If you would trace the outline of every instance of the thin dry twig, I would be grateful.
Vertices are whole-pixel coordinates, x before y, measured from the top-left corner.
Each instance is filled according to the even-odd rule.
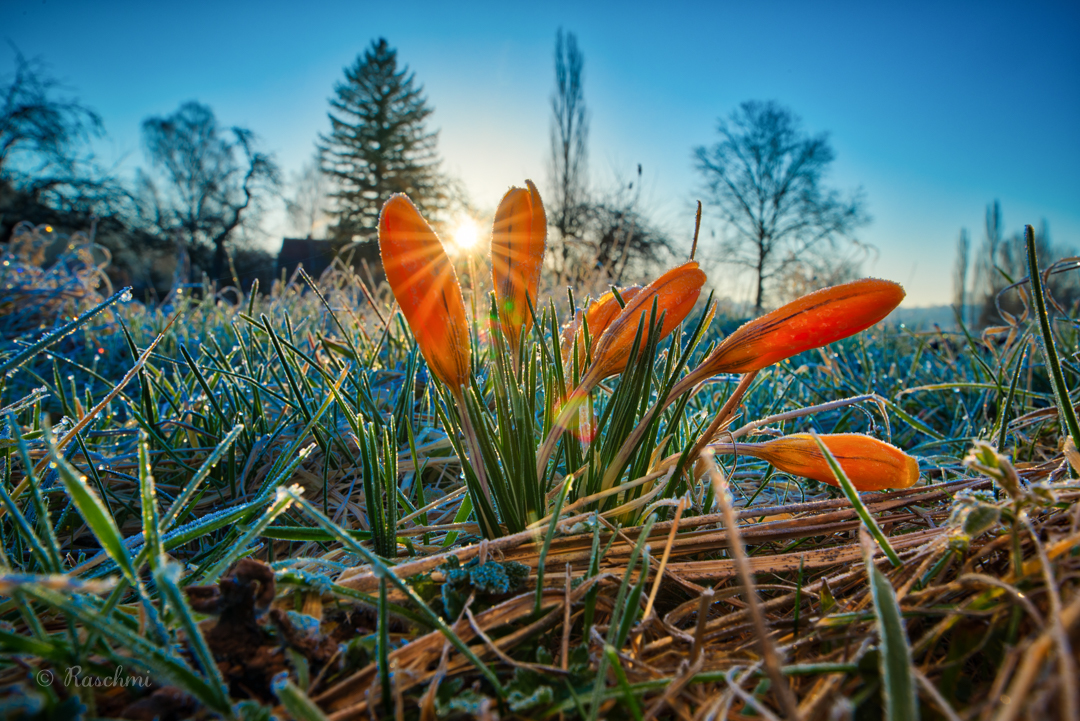
[[[724,514],[726,527],[731,534],[730,548],[742,583],[746,590],[745,597],[753,623],[757,631],[759,645],[767,672],[786,716],[790,719],[797,720],[801,718],[796,700],[790,686],[781,671],[780,662],[770,636],[756,595],[752,573],[741,540],[738,527],[728,494],[728,484],[713,458],[708,458],[710,476],[714,485],[716,498]]]

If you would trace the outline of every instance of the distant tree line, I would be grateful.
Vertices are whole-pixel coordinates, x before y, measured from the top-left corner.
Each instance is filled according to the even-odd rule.
[[[280,190],[280,172],[272,156],[259,149],[256,135],[244,127],[222,128],[210,107],[191,100],[170,115],[147,118],[142,125],[142,139],[148,166],[138,170],[133,187],[120,182],[115,175],[100,168],[88,150],[88,141],[104,132],[98,115],[74,99],[61,96],[61,89],[39,61],[29,61],[17,52],[14,76],[0,88],[0,239],[6,241],[15,225],[23,220],[55,227],[58,240],[75,231],[92,231],[94,242],[108,251],[112,259],[107,271],[114,285],[132,285],[141,296],[166,294],[177,282],[200,281],[205,274],[223,286],[260,277],[267,283],[273,278],[274,257],[254,244],[261,212]]]
[[[959,233],[953,277],[953,308],[958,319],[973,328],[1004,325],[1011,318],[1019,318],[1027,307],[1024,299],[1030,299],[1024,281],[1028,275],[1027,249],[1022,230],[1006,233],[1000,202],[996,200],[986,208],[983,239],[978,249],[973,249],[969,232],[963,227]],[[1051,301],[1063,309],[1070,309],[1080,301],[1080,283],[1075,272],[1053,272],[1044,285]],[[1060,259],[1075,256],[1075,249],[1052,244],[1048,225],[1045,219],[1035,229],[1035,246],[1040,268],[1045,272]],[[1055,270],[1075,269],[1075,262],[1059,266]]]
[[[329,238],[337,248],[374,240],[380,208],[392,193],[407,193],[438,230],[474,210],[460,183],[443,171],[437,147],[438,133],[427,127],[434,112],[415,76],[383,37],[359,54],[332,90],[327,131],[318,137],[313,160],[286,182],[277,163],[249,128],[222,126],[209,106],[190,100],[170,114],[146,118],[141,129],[145,162],[129,186],[98,166],[87,150],[90,141],[104,132],[98,115],[62,92],[41,64],[17,55],[14,75],[0,87],[0,241],[18,221],[48,222],[68,231],[95,228],[95,240],[111,252],[113,280],[160,295],[186,276],[197,282],[205,275],[222,285],[272,279],[275,259],[258,245],[267,209],[283,204],[296,235]],[[692,151],[708,216],[722,231],[715,256],[752,277],[754,312],[814,288],[843,281],[859,273],[868,249],[854,235],[869,219],[861,190],[844,196],[824,182],[835,155],[826,134],[809,135],[794,112],[774,102],[746,102],[718,123],[718,142]],[[551,98],[550,159],[544,196],[549,218],[549,276],[553,285],[583,284],[597,290],[638,280],[678,257],[676,244],[646,206],[641,164],[603,187],[595,183],[589,169],[589,113],[584,94],[585,62],[575,34],[558,30],[555,45],[555,88]]]

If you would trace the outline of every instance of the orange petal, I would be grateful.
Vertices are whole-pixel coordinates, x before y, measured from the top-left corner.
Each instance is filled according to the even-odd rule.
[[[578,356],[579,366],[583,371],[586,358],[584,325],[581,318],[587,319],[591,342],[589,348],[591,353],[595,351],[599,339],[610,324],[622,312],[622,307],[618,302],[613,291],[609,291],[596,300],[589,302],[584,315],[580,310],[575,314],[575,318],[563,330],[561,342],[564,366],[568,357],[576,335],[578,346]],[[626,288],[619,289],[619,293],[623,300],[627,304],[643,289],[639,286],[631,286]]]
[[[532,181],[526,180],[527,189],[512,187],[504,196],[495,215],[491,243],[492,274],[499,320],[508,345],[516,355],[520,337],[528,332],[532,325],[532,316],[528,307],[530,299],[535,309],[546,243],[547,225],[544,209],[538,192]]]
[[[658,315],[664,314],[664,320],[660,333],[661,338],[666,337],[691,311],[698,298],[706,277],[696,261],[691,261],[667,272],[637,293],[608,325],[595,342],[592,365],[582,382],[582,386],[590,387],[604,378],[622,371],[629,361],[634,340],[641,316],[651,312],[653,300],[657,299]]]
[[[818,436],[834,456],[856,489],[860,491],[874,491],[892,488],[908,488],[919,480],[919,470],[917,461],[896,447],[867,435],[849,433],[845,434],[827,434]],[[780,470],[795,475],[814,479],[835,486],[840,485],[811,434],[795,434],[758,444],[738,444],[739,451],[767,461]]]
[[[717,373],[744,373],[763,368],[806,350],[825,345],[864,330],[887,316],[904,299],[905,293],[900,284],[890,281],[867,278],[813,292],[759,318],[747,322],[723,341],[691,375],[699,380]]]
[[[456,274],[438,237],[405,194],[395,194],[385,203],[380,214],[378,235],[383,265],[387,280],[432,373],[452,389],[457,389],[468,382],[470,371],[470,351],[468,327],[463,299]]]

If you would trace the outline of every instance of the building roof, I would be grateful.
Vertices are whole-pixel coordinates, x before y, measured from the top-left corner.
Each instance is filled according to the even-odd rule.
[[[337,250],[335,243],[329,240],[305,238],[284,238],[278,257],[275,275],[280,277],[283,268],[287,277],[291,277],[298,265],[302,263],[306,272],[314,278],[318,278],[332,262]]]
[[[314,279],[318,279],[331,264],[336,256],[341,253],[343,260],[350,260],[356,270],[365,269],[364,277],[376,286],[383,280],[383,275],[378,242],[373,240],[356,244],[343,244],[334,240],[303,238],[284,238],[276,263],[275,277],[280,278],[283,271],[287,280],[292,277],[298,265],[302,264],[306,272]]]

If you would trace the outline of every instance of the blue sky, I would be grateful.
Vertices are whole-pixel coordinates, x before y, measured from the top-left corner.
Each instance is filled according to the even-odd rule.
[[[590,168],[600,185],[643,164],[646,195],[658,221],[682,242],[692,233],[692,200],[700,195],[700,181],[693,168],[691,148],[714,142],[717,119],[748,99],[776,99],[799,114],[810,132],[828,131],[838,156],[828,181],[842,190],[863,186],[874,222],[859,234],[880,252],[866,270],[906,285],[909,305],[949,303],[956,236],[966,226],[979,246],[986,204],[999,198],[1009,232],[1046,218],[1055,243],[1080,247],[1080,3],[761,2],[719,3],[470,3],[465,9],[448,3],[400,2],[122,3],[7,0],[0,9],[0,35],[29,56],[40,56],[74,93],[103,116],[109,137],[98,152],[129,171],[142,162],[138,124],[148,115],[169,113],[191,98],[211,105],[223,123],[253,129],[289,174],[311,157],[317,134],[327,129],[327,100],[344,68],[377,37],[385,36],[426,89],[446,168],[463,179],[478,207],[493,207],[507,186],[532,178],[545,188],[555,32],[560,26],[576,34],[585,57],[585,96],[591,115]],[[721,276],[721,291],[745,299],[750,285]],[[0,50],[0,74],[11,72],[13,53]]]

